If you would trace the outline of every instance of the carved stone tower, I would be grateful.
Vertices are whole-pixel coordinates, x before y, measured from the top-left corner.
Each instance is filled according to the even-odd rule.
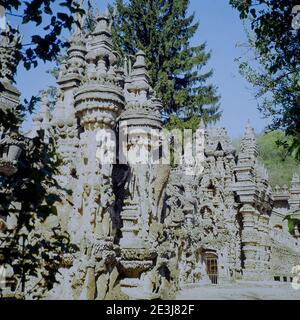
[[[240,213],[242,217],[242,255],[243,279],[250,280],[261,278],[267,280],[266,273],[267,275],[270,267],[269,263],[270,259],[270,245],[268,245],[268,233],[269,215],[271,212],[271,206],[270,189],[268,186],[266,172],[264,168],[259,164],[257,159],[258,153],[254,130],[248,122],[244,137],[241,143],[241,149],[238,157],[238,161],[235,170],[236,177],[235,190],[241,204]]]

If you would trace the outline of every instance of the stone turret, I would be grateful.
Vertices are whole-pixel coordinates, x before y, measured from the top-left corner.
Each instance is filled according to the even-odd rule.
[[[247,203],[251,205],[255,203],[258,197],[258,191],[257,187],[255,183],[255,176],[254,171],[257,159],[258,153],[255,135],[254,129],[250,125],[250,123],[248,123],[245,130],[244,136],[241,142],[241,147],[240,151],[238,155],[238,159],[237,164],[235,169],[236,177],[236,183],[234,188],[242,203]]]
[[[132,171],[132,183],[138,176],[141,182],[144,178],[144,186],[140,185],[141,189],[137,190],[137,185],[132,185],[131,193],[131,197],[125,201],[125,205],[123,209],[122,216],[124,222],[122,243],[120,244],[126,247],[139,247],[143,246],[143,238],[147,232],[144,228],[149,225],[149,220],[150,200],[147,196],[149,182],[146,177],[147,170],[151,160],[152,152],[159,139],[160,130],[162,129],[162,123],[160,117],[161,102],[154,97],[152,88],[149,83],[149,78],[146,67],[144,52],[140,51],[136,55],[136,60],[133,66],[132,72],[127,76],[125,83],[125,89],[126,107],[120,118],[119,129],[126,145],[126,150],[123,149],[122,160],[128,162]],[[138,194],[140,194],[145,192],[143,204],[141,203]],[[137,171],[138,167],[143,169]]]
[[[62,62],[60,68],[58,78],[59,91],[57,111],[57,118],[69,125],[75,122],[74,95],[75,89],[78,88],[85,78],[85,70],[86,64],[85,60],[86,50],[85,36],[82,30],[85,17],[85,15],[76,14],[74,18],[77,23],[73,29],[66,56]],[[78,5],[82,4],[82,0]]]
[[[81,257],[75,260],[73,266],[78,271],[85,275],[80,281],[81,291],[76,295],[82,299],[103,299],[111,289],[119,274],[115,268],[114,233],[112,222],[112,209],[114,198],[112,180],[112,163],[105,164],[97,161],[97,149],[108,142],[108,135],[114,139],[117,118],[124,107],[123,83],[122,72],[119,67],[119,56],[112,50],[111,19],[108,12],[98,15],[95,31],[90,34],[83,34],[82,29],[76,27],[73,32],[66,58],[62,65],[58,81],[60,94],[55,110],[52,123],[58,133],[59,139],[58,147],[64,161],[60,169],[62,175],[60,181],[68,183],[63,185],[72,191],[72,196],[65,201],[62,214],[65,220],[73,242],[81,248],[80,253]],[[81,258],[88,262],[81,266]],[[84,17],[79,20],[82,26]],[[110,282],[110,274],[114,282]],[[74,203],[71,208],[68,203]]]
[[[66,54],[60,66],[60,68],[57,82],[58,86],[58,97],[53,114],[51,123],[57,134],[57,142],[58,152],[64,155],[64,164],[61,169],[61,172],[65,175],[69,175],[71,171],[76,170],[76,158],[75,156],[77,151],[79,134],[78,121],[75,113],[75,101],[74,97],[76,89],[85,81],[85,76],[86,60],[85,62],[86,49],[85,36],[82,30],[83,22],[84,24],[85,15],[75,14],[74,20],[79,24],[73,29]],[[82,4],[81,0],[78,5]]]
[[[108,13],[98,16],[95,30],[87,40],[87,46],[88,54],[86,55],[87,67],[87,80],[77,91],[75,95],[75,100],[76,116],[79,118],[81,126],[86,130],[93,130],[101,128],[114,128],[116,124],[116,120],[124,106],[124,99],[120,80],[116,73],[117,65],[119,59],[117,53],[113,51],[112,45],[111,22]]]
[[[158,198],[163,197],[165,186],[169,173],[169,167],[159,164],[159,151],[160,134],[162,129],[161,112],[162,106],[160,101],[154,95],[147,71],[144,51],[138,51],[132,69],[125,60],[126,75],[124,93],[126,101],[126,106],[120,118],[119,125],[120,136],[122,140],[120,144],[123,148],[120,160],[128,164],[130,171],[128,182],[128,195],[125,199],[121,214],[122,224],[122,237],[119,243],[122,249],[121,264],[125,279],[121,282],[122,290],[131,297],[150,299],[157,298],[154,292],[148,289],[143,281],[154,276],[153,263],[158,256],[153,247],[155,239],[151,239],[150,232],[151,228],[160,221],[160,214],[162,206]]]
[[[242,139],[241,146],[240,156],[242,155],[248,157],[250,157],[251,160],[255,160],[255,159],[258,155],[258,150],[257,145],[255,132],[253,127],[251,125],[249,120],[248,122],[245,129],[244,138]]]
[[[268,176],[265,169],[257,160],[258,152],[254,130],[248,122],[241,144],[241,149],[238,158],[237,165],[235,169],[236,181],[234,185],[234,189],[239,199],[241,206],[239,212],[242,218],[242,222],[243,226],[241,239],[242,243],[242,251],[244,255],[243,268],[243,277],[247,280],[258,279],[258,273],[263,280],[269,278],[269,271],[270,267],[269,262],[270,253],[269,234],[269,218],[272,208],[271,190],[268,184]]]
[[[57,83],[58,83],[63,95],[66,108],[66,116],[74,116],[74,99],[73,101],[74,93],[74,89],[77,88],[84,79],[85,75],[85,57],[86,51],[84,39],[82,34],[78,33],[72,35],[70,46],[67,51],[67,55],[61,66]]]
[[[144,144],[143,149],[148,152],[151,148],[150,141],[155,144],[159,138],[159,132],[162,128],[161,113],[162,106],[160,100],[155,97],[152,89],[149,83],[149,78],[146,67],[145,59],[145,55],[143,51],[139,51],[136,55],[136,61],[133,66],[132,72],[127,77],[124,92],[126,103],[126,107],[120,118],[120,131],[127,130],[130,135],[130,139],[134,140],[134,143],[129,142],[129,148],[136,144]],[[145,154],[145,160],[143,164],[147,163],[149,160]]]

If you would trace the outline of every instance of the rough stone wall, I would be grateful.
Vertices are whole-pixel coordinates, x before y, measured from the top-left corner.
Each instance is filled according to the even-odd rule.
[[[232,189],[233,177],[233,168],[235,164],[234,150],[224,129],[214,129],[206,132],[206,154],[203,173],[199,176],[189,178],[185,174],[184,165],[172,171],[170,180],[167,189],[167,219],[171,219],[177,216],[177,220],[182,220],[182,230],[186,231],[182,238],[183,246],[180,257],[180,283],[210,283],[205,264],[206,253],[210,252],[215,254],[218,258],[218,282],[231,280],[239,278],[241,274],[241,244],[239,228],[239,223],[237,219],[237,207]]]
[[[291,282],[294,275],[292,269],[300,264],[300,257],[299,253],[300,249],[300,241],[296,239],[290,235],[279,230],[271,230],[271,270],[274,280]]]

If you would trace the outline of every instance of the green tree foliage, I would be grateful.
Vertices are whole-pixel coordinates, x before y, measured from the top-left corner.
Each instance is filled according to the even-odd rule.
[[[178,129],[183,131],[185,129],[190,129],[194,132],[199,128],[201,120],[202,119],[194,115],[189,119],[185,121],[179,118],[174,115],[171,115],[169,120],[165,125],[164,127],[169,130]],[[205,121],[204,119],[203,122],[208,122],[208,121],[205,117]]]
[[[61,190],[54,177],[60,162],[55,152],[55,144],[52,140],[48,143],[44,142],[42,131],[38,137],[31,139],[25,137],[19,133],[19,129],[24,119],[25,115],[32,112],[39,98],[33,96],[29,102],[25,100],[24,104],[11,111],[0,110],[0,149],[4,150],[12,137],[20,143],[23,149],[18,164],[18,171],[10,177],[0,174],[0,228],[3,233],[0,236],[0,264],[11,267],[13,271],[12,285],[13,297],[20,298],[27,296],[38,298],[51,289],[56,281],[56,276],[59,269],[63,264],[65,255],[74,252],[77,248],[71,244],[68,233],[61,228],[57,215],[56,207],[61,198],[69,190]],[[6,9],[6,13],[16,15],[21,18],[23,24],[35,24],[37,28],[32,28],[31,41],[28,45],[23,43],[19,48],[24,65],[28,70],[31,66],[37,66],[38,58],[44,61],[56,59],[60,50],[67,45],[60,37],[64,29],[70,29],[75,20],[74,13],[81,14],[83,10],[79,8],[78,1],[67,0],[57,5],[54,0],[34,0],[21,3],[21,1],[0,1],[0,5]],[[54,97],[55,93],[51,87],[47,92]],[[19,31],[11,30],[13,34]]]
[[[77,0],[64,0],[57,4],[55,0],[33,0],[29,1],[9,0],[0,0],[0,6],[4,7],[8,15],[11,14],[20,18],[21,24],[33,24],[31,39],[30,43],[22,44],[22,55],[25,68],[29,69],[32,65],[36,67],[38,63],[38,59],[42,59],[44,61],[51,61],[56,58],[62,48],[67,47],[67,42],[64,41],[61,36],[63,30],[71,30],[73,24],[77,22],[74,14],[83,14],[84,12]]]
[[[56,275],[65,255],[77,249],[71,245],[68,234],[59,227],[56,209],[57,203],[61,201],[59,193],[63,193],[54,177],[60,161],[56,155],[53,142],[44,143],[42,131],[39,136],[33,139],[26,138],[17,132],[26,111],[19,107],[15,110],[11,111],[0,110],[0,149],[3,150],[3,146],[7,144],[8,137],[13,137],[23,144],[23,150],[19,160],[17,173],[9,177],[0,174],[0,229],[5,233],[0,235],[0,265],[10,266],[13,270],[15,284],[13,288],[14,298],[21,298],[25,296],[40,297],[56,283]],[[29,279],[34,281],[30,283],[36,283],[34,287],[28,287]]]
[[[269,174],[270,182],[273,188],[277,185],[282,186],[285,184],[290,185],[293,174],[296,172],[300,174],[300,168],[298,162],[292,157],[288,154],[286,148],[280,143],[283,141],[289,146],[291,145],[292,139],[288,137],[281,131],[272,131],[258,136],[257,141],[259,149],[261,163],[262,162],[268,170]]]
[[[299,5],[299,1],[295,0],[249,0],[245,1],[233,0],[229,0],[230,4],[239,10],[241,19],[245,19],[250,26],[251,30],[248,36],[251,55],[241,60],[240,68],[241,72],[247,79],[257,90],[256,96],[259,102],[259,108],[267,117],[271,117],[274,121],[270,129],[283,129],[287,135],[292,136],[293,142],[290,146],[290,150],[292,154],[296,159],[300,160],[300,101],[299,97],[300,93],[300,29],[291,27],[294,16],[293,11],[294,6]]]
[[[291,215],[287,215],[283,220],[288,222],[288,229],[290,233],[290,234],[294,235],[295,233],[295,228],[297,227],[299,231],[300,229],[300,220],[298,219],[293,218]]]
[[[78,16],[84,14],[84,11],[79,0],[67,0],[61,1],[58,5],[56,0],[33,0],[29,1],[9,0],[0,0],[0,4],[5,10],[7,16],[13,16],[20,19],[20,25],[32,24],[32,33],[29,35],[30,39],[29,43],[22,43],[19,48],[20,58],[23,62],[25,68],[28,70],[32,67],[37,67],[39,60],[46,61],[51,61],[59,59],[59,55],[63,49],[68,46],[68,42],[62,39],[62,34],[64,30],[71,30],[73,24],[78,22]],[[25,109],[32,111],[37,101],[39,100],[37,96],[32,96],[30,101],[25,100],[23,104]],[[48,88],[50,100],[55,101],[55,87]],[[19,29],[11,28],[11,34],[19,33]],[[0,91],[3,91],[3,86],[0,82]],[[1,72],[1,64],[0,69]]]
[[[216,93],[216,87],[207,83],[212,74],[211,70],[206,72],[203,70],[210,57],[210,53],[206,52],[206,43],[193,47],[190,43],[198,28],[198,23],[194,23],[194,15],[188,16],[189,0],[132,0],[128,2],[117,0],[116,5],[117,13],[114,23],[114,41],[117,49],[124,56],[134,55],[137,50],[143,50],[148,60],[148,67],[151,83],[158,97],[162,99],[166,118],[173,114],[184,121],[188,120],[193,116],[203,117],[206,122],[215,122],[221,117],[218,104],[219,98]]]

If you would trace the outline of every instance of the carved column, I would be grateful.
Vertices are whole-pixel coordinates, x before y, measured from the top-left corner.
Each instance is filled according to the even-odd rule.
[[[243,249],[243,262],[242,260],[243,268],[243,278],[247,280],[254,280],[258,279],[257,262],[259,247],[259,242],[258,236],[259,236],[258,232],[256,228],[258,221],[258,216],[256,210],[250,205],[245,205],[239,210],[243,218],[243,222],[242,239],[241,238]]]
[[[259,216],[260,228],[260,240],[261,238],[260,244],[261,248],[260,261],[260,271],[262,279],[267,280],[271,280],[270,267],[270,245],[271,247],[270,240],[270,235],[269,233],[270,229],[269,224],[270,218],[267,214],[263,214]]]

